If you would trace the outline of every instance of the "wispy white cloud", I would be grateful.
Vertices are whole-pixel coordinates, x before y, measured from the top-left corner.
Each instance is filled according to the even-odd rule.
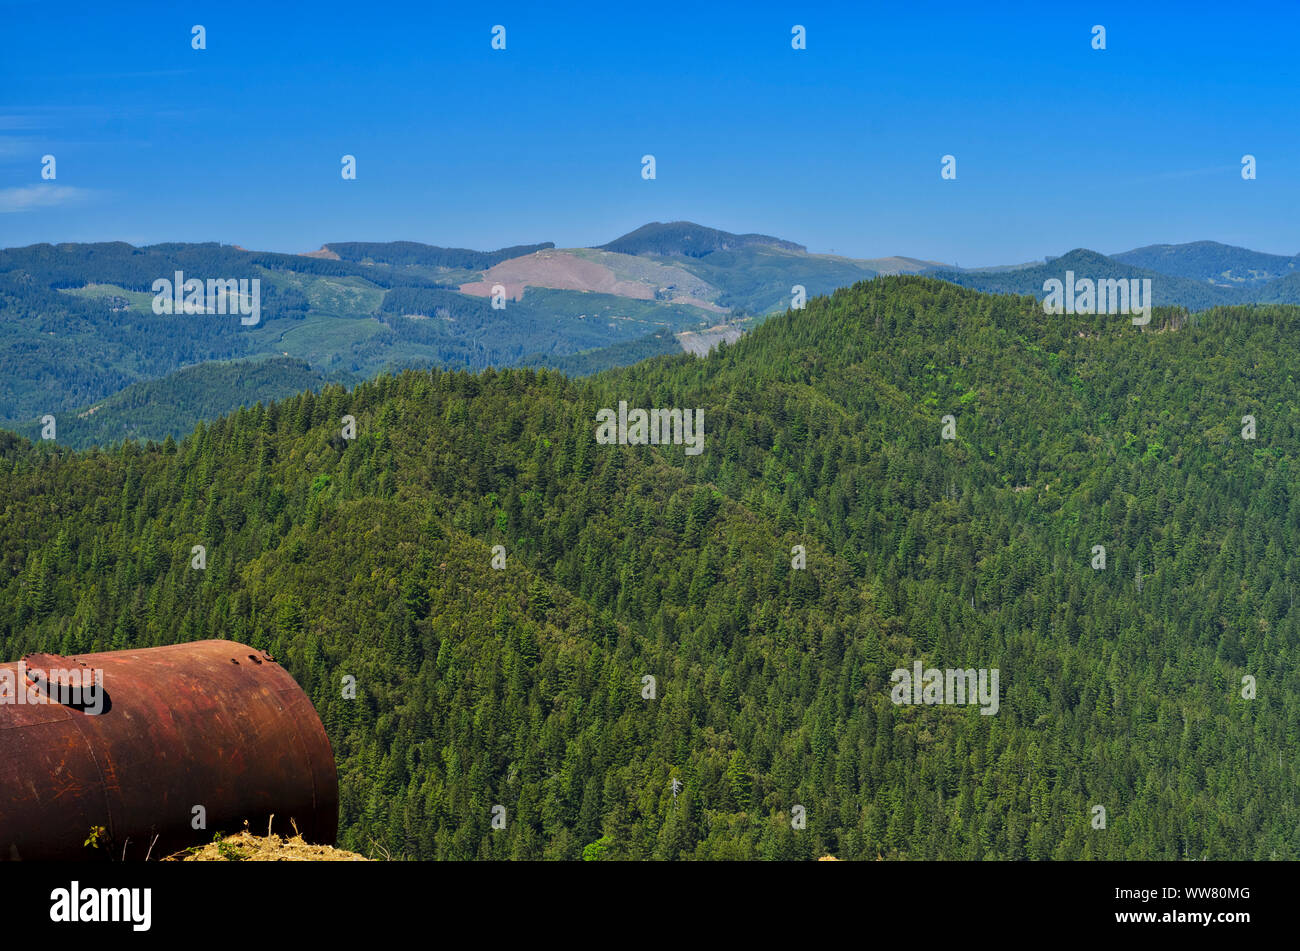
[[[91,190],[69,186],[53,185],[33,185],[0,189],[0,213],[21,212],[41,208],[57,207],[85,200],[93,194]]]

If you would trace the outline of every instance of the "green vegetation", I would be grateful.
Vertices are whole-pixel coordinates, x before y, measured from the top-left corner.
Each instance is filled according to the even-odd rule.
[[[107,829],[102,826],[93,826],[90,830],[87,838],[83,844],[84,847],[98,849],[105,846],[107,839]]]
[[[897,268],[924,268],[926,263],[902,258],[871,261],[810,254],[800,245],[761,234],[737,235],[685,222],[649,224],[598,249],[576,249],[573,254],[606,266],[620,279],[644,282],[654,290],[654,301],[533,287],[504,311],[492,311],[487,300],[459,293],[460,284],[481,281],[483,270],[509,258],[554,247],[550,242],[481,252],[404,242],[328,244],[343,259],[249,251],[216,243],[133,246],[123,243],[42,245],[0,250],[0,372],[8,385],[0,396],[0,424],[27,428],[35,417],[77,415],[133,384],[161,379],[196,364],[277,356],[295,357],[330,379],[368,378],[385,371],[431,367],[477,370],[490,366],[554,366],[578,376],[666,350],[662,332],[700,329],[724,321],[749,328],[790,306],[795,284],[814,297]],[[1240,303],[1300,304],[1300,275],[1291,259],[1206,242],[1138,249],[1112,259],[1080,249],[1044,265],[965,271],[934,270],[930,275],[984,291],[1043,297],[1042,282],[1073,268],[1080,277],[1152,277],[1155,302],[1195,310]],[[256,327],[219,315],[153,315],[152,281],[179,270],[190,276],[260,279],[263,317]],[[173,417],[157,412],[120,426],[79,428],[110,441],[126,433],[156,439],[188,429],[197,413],[182,404]],[[725,307],[725,314],[671,301],[687,295]],[[220,391],[198,402],[225,411],[236,406]],[[276,387],[251,393],[250,399],[280,398],[288,391]]]
[[[222,833],[217,832],[214,836],[213,842],[216,847],[217,852],[221,859],[227,861],[242,861],[245,857],[237,848],[224,840]]]
[[[459,294],[458,282],[482,277],[477,271],[449,269],[468,265],[488,267],[502,259],[553,245],[530,245],[483,253],[402,243],[331,245],[359,261],[252,252],[215,244],[174,244],[137,248],[123,243],[46,245],[0,250],[0,372],[7,384],[0,396],[0,423],[30,431],[29,421],[52,413],[62,422],[116,394],[137,410],[141,393],[163,396],[171,385],[125,393],[127,386],[162,379],[200,363],[287,356],[306,361],[317,374],[334,379],[365,378],[387,369],[434,366],[470,369],[526,363],[561,362],[570,355],[602,352],[602,357],[580,359],[575,365],[601,369],[624,353],[629,359],[651,352],[644,346],[628,346],[664,330],[695,329],[719,317],[689,305],[533,288],[505,311],[492,311],[488,300]],[[152,282],[180,270],[187,276],[260,279],[263,317],[257,326],[243,326],[236,317],[216,315],[155,315]],[[157,439],[188,430],[200,414],[234,409],[223,374],[185,376],[190,402],[167,402],[109,425],[73,426],[68,435],[74,446],[99,438],[112,442],[125,435]],[[246,392],[247,402],[282,398],[295,390],[273,385]],[[192,385],[207,379],[218,389],[200,395]]]
[[[1174,276],[1224,285],[1259,284],[1294,273],[1300,265],[1300,256],[1292,257],[1263,253],[1210,241],[1200,241],[1179,245],[1153,245],[1110,256],[1114,261]]]
[[[1196,271],[1196,266],[1175,267],[1168,273],[1162,273],[1083,249],[1076,249],[1063,256],[1050,259],[1046,264],[1010,269],[1001,268],[959,271],[937,269],[924,272],[928,275],[988,293],[1028,295],[1044,299],[1044,281],[1053,278],[1063,281],[1066,270],[1074,270],[1076,278],[1103,279],[1150,279],[1154,301],[1156,306],[1175,306],[1198,311],[1213,307],[1256,302],[1300,304],[1300,285],[1295,274],[1257,282],[1228,286],[1178,274],[1179,271]],[[1134,251],[1125,256],[1132,262],[1151,260],[1154,256]],[[1257,255],[1242,249],[1229,249],[1241,251],[1246,255]],[[1169,266],[1170,260],[1165,258],[1162,266]]]
[[[628,365],[657,356],[680,353],[682,349],[673,333],[663,330],[643,337],[602,348],[564,356],[549,356],[536,355],[521,361],[521,366],[555,369],[570,377],[582,377],[615,367]]]
[[[490,253],[458,248],[446,248],[406,241],[380,243],[362,242],[333,242],[326,245],[326,249],[339,255],[343,260],[371,264],[385,264],[401,267],[418,266],[459,270],[480,271],[488,269],[501,261],[555,247],[554,242],[508,247]]]
[[[441,289],[396,289],[388,294],[384,303],[385,337],[377,338],[368,346],[354,348],[353,358],[363,369],[383,360],[382,369],[437,365],[476,370],[490,366],[547,365],[573,354],[602,349],[606,358],[624,352],[630,357],[640,354],[640,348],[608,349],[616,344],[630,345],[662,330],[698,329],[717,321],[717,316],[696,307],[640,300],[589,292],[528,288],[521,301],[510,301],[504,310],[493,310],[488,298],[472,297]]]
[[[160,379],[135,383],[77,414],[67,414],[57,418],[57,442],[76,448],[117,443],[124,439],[180,437],[193,430],[196,423],[230,413],[240,407],[280,400],[307,390],[319,390],[327,381],[353,383],[357,381],[344,373],[327,377],[300,360],[283,357],[225,362],[211,362],[183,369]],[[32,421],[17,431],[34,441],[40,439],[41,422]]]
[[[1300,858],[1300,630],[1292,593],[1300,574],[1300,418],[1292,375],[1300,357],[1300,309],[1276,306],[1211,309],[1194,322],[1164,310],[1142,331],[1120,316],[1044,316],[1036,299],[983,295],[929,278],[891,277],[858,284],[781,316],[705,358],[666,356],[575,382],[551,371],[410,372],[239,410],[175,441],[81,453],[0,434],[0,653],[83,652],[226,636],[272,651],[310,694],[334,745],[341,781],[341,847],[425,859],[938,858]],[[912,665],[1000,669],[1001,709],[991,717],[970,706],[897,706],[889,700],[891,670]],[[702,408],[706,450],[689,458],[679,446],[597,446],[594,413],[618,405]],[[189,569],[188,550],[207,545],[207,571]],[[341,415],[357,417],[358,439],[340,439]],[[1257,417],[1258,439],[1240,438],[1244,414]],[[792,546],[807,546],[807,569],[791,569]],[[944,414],[956,416],[956,440],[939,438]],[[342,676],[357,677],[357,700],[342,699]],[[1106,570],[1090,567],[1094,545],[1107,547]],[[506,546],[506,568],[491,568],[492,545]],[[508,810],[505,829],[490,828],[495,804]],[[807,828],[791,828],[793,806],[807,809]],[[1258,696],[1242,699],[1243,676],[1257,678]],[[1107,828],[1092,828],[1093,806],[1106,807]],[[656,677],[656,699],[643,699],[643,677]]]
[[[809,298],[831,293],[836,289],[876,276],[876,272],[864,264],[847,259],[799,254],[776,248],[757,246],[713,253],[689,264],[691,271],[723,290],[716,302],[741,314],[760,316],[784,311],[791,306],[793,285],[802,284]]]
[[[312,311],[337,316],[373,315],[380,307],[384,297],[384,290],[362,278],[345,276],[335,277],[316,276],[283,271],[282,278],[285,283],[303,292]]]
[[[104,301],[112,309],[129,309],[141,314],[150,314],[154,297],[153,293],[132,290],[111,284],[92,283],[82,288],[60,289],[65,293],[88,300]]]
[[[765,246],[795,252],[806,252],[804,246],[763,234],[734,234],[684,221],[666,223],[652,222],[599,247],[600,250],[633,255],[701,257],[717,252],[756,246]]]

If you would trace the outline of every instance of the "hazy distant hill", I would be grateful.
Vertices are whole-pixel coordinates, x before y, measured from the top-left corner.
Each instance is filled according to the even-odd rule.
[[[877,275],[877,271],[865,263],[851,259],[808,254],[783,247],[755,244],[734,249],[714,252],[686,262],[682,265],[722,290],[717,303],[740,313],[763,315],[786,310],[791,306],[794,285],[802,286],[809,298],[830,293],[837,289]]]
[[[1124,264],[1156,271],[1169,276],[1182,277],[1224,286],[1260,284],[1293,273],[1300,265],[1300,256],[1290,257],[1254,251],[1210,241],[1200,241],[1179,245],[1164,244],[1148,246],[1110,256]]]
[[[1236,289],[1215,287],[1189,278],[1172,276],[1119,262],[1097,252],[1084,249],[1076,249],[1060,257],[1051,259],[1048,263],[1011,269],[965,270],[961,271],[939,270],[927,271],[927,275],[985,292],[1034,296],[1040,299],[1044,297],[1044,282],[1050,279],[1064,280],[1067,271],[1073,271],[1076,279],[1150,279],[1155,306],[1180,306],[1195,310],[1244,302]]]
[[[918,259],[904,256],[894,256],[870,259],[855,259],[839,257],[834,255],[818,255],[818,257],[834,260],[849,261],[870,268],[883,275],[912,274],[919,274],[934,269],[942,269],[946,267],[942,262]]]
[[[537,251],[554,247],[554,242],[510,247],[491,252],[483,252],[467,249],[441,247],[406,241],[380,243],[366,242],[332,242],[323,246],[323,250],[334,252],[343,260],[369,264],[374,263],[388,264],[402,267],[416,265],[444,268],[480,270],[487,269],[502,261]]]

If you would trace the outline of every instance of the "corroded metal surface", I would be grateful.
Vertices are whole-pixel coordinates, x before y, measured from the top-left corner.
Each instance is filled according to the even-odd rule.
[[[246,819],[253,832],[265,835],[274,814],[274,832],[291,835],[290,819],[309,842],[333,845],[337,834],[338,802],[337,777],[330,743],[310,701],[289,674],[270,655],[231,641],[211,640],[165,647],[65,657],[35,654],[0,667],[0,693],[6,682],[17,682],[23,702],[10,693],[0,704],[0,859],[47,859],[144,858],[151,847],[153,859],[212,839],[215,831],[242,831]],[[54,670],[102,671],[103,706],[69,703],[68,683],[42,686],[39,673]],[[97,850],[83,845],[96,826],[107,830]],[[207,828],[195,829],[197,807],[202,807]]]

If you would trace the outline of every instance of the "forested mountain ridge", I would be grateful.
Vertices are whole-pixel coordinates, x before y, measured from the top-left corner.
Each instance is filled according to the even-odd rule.
[[[1236,286],[1262,283],[1294,273],[1300,266],[1300,255],[1292,256],[1269,254],[1209,241],[1200,241],[1177,245],[1152,245],[1113,255],[1113,259],[1122,263],[1150,269],[1173,276],[1185,277],[1208,282],[1221,286]]]
[[[62,445],[77,448],[112,445],[124,439],[140,440],[184,437],[199,421],[214,419],[245,406],[285,399],[307,390],[318,390],[330,381],[347,386],[359,381],[342,371],[327,375],[313,369],[304,361],[282,356],[229,361],[209,361],[185,368],[161,378],[133,383],[81,412],[56,417],[56,440]],[[13,428],[28,439],[40,440],[43,427],[40,419]]]
[[[814,295],[877,273],[860,263],[808,255],[793,243],[678,223],[680,235],[700,237],[695,253],[707,257],[713,248],[742,248],[738,256],[717,255],[706,267],[715,285],[682,269],[635,256],[582,249],[555,252],[552,241],[483,252],[408,242],[333,242],[307,255],[252,251],[232,245],[168,243],[137,248],[125,242],[42,244],[0,250],[0,370],[8,384],[0,398],[0,423],[31,428],[46,415],[83,418],[104,400],[132,385],[162,380],[201,363],[283,356],[305,362],[319,375],[333,379],[370,377],[379,372],[429,366],[477,370],[488,366],[539,365],[593,371],[663,349],[665,335],[704,331],[722,323],[739,325],[789,305],[792,283],[801,282]],[[227,315],[153,313],[155,281],[181,278],[260,281],[261,317],[249,325]],[[225,411],[239,404],[224,400],[220,381],[215,392],[179,406],[178,419],[167,425],[66,428],[80,446],[97,435],[130,432],[157,440],[220,404]],[[511,283],[508,302],[489,300],[499,282],[487,278],[503,265],[521,274]],[[289,373],[262,391],[280,396],[297,373]],[[773,247],[747,247],[759,238]]]
[[[342,783],[341,847],[419,858],[994,858],[1300,858],[1296,741],[1300,733],[1297,613],[1300,421],[1291,372],[1300,354],[1300,311],[1289,306],[1158,312],[1145,331],[1113,315],[1045,317],[1037,299],[978,294],[934,279],[898,276],[858,284],[772,320],[709,357],[668,356],[575,382],[548,371],[412,372],[242,410],[176,442],[80,453],[10,437],[0,445],[0,534],[5,538],[0,647],[8,658],[33,650],[78,652],[226,636],[272,650],[308,691],[333,741]],[[913,664],[1001,670],[1000,708],[894,705],[889,671]],[[703,409],[706,447],[597,445],[595,412],[619,405]],[[356,441],[340,438],[342,415],[356,416]],[[207,569],[189,567],[194,544],[206,546]],[[1258,420],[1255,440],[1240,438],[1244,414]],[[806,545],[807,569],[792,569],[793,546]],[[1095,544],[1109,551],[1105,570],[1090,567]],[[506,828],[492,829],[493,805],[506,807]],[[1258,696],[1242,697],[1244,675],[1258,679]],[[807,828],[791,828],[794,806],[805,807]],[[505,568],[492,569],[493,545],[505,546]],[[346,675],[357,677],[357,700],[342,695]],[[951,413],[956,439],[940,438]]]
[[[485,270],[502,261],[544,249],[554,248],[554,242],[509,247],[491,252],[482,252],[469,249],[438,247],[410,241],[390,242],[331,242],[323,245],[322,249],[337,254],[341,259],[370,265],[385,264],[400,267],[412,266],[472,270]]]
[[[807,252],[805,246],[768,235],[756,234],[734,234],[684,221],[667,222],[652,222],[601,246],[602,250],[635,255],[642,254],[699,258],[718,251],[728,251],[757,246],[770,247],[793,252]]]
[[[1050,257],[1042,264],[977,269],[931,268],[921,273],[986,292],[1043,296],[1045,280],[1062,280],[1069,269],[1078,277],[1095,281],[1103,279],[1150,279],[1155,304],[1201,310],[1216,306],[1256,303],[1300,304],[1300,273],[1296,270],[1300,257],[1290,258],[1207,241],[1178,245],[1154,245],[1108,256],[1079,247],[1059,257]]]
[[[557,249],[551,241],[482,252],[410,242],[333,242],[305,255],[252,251],[234,245],[169,243],[136,248],[123,242],[46,244],[0,250],[0,372],[7,384],[0,394],[0,423],[34,434],[45,416],[56,416],[74,447],[124,436],[160,439],[237,406],[303,389],[299,369],[268,378],[232,401],[226,369],[191,373],[197,364],[278,358],[300,361],[321,379],[350,380],[411,368],[479,369],[544,365],[571,373],[594,372],[676,347],[693,350],[704,340],[732,338],[797,302],[883,274],[922,272],[983,291],[1043,296],[1045,281],[1073,269],[1079,278],[1150,278],[1155,303],[1198,309],[1241,303],[1300,303],[1300,275],[1291,259],[1208,242],[1143,248],[1113,258],[1080,249],[1042,265],[960,270],[913,258],[858,259],[808,252],[803,245],[763,234],[735,234],[686,222],[652,223],[596,248]],[[260,281],[260,318],[251,326],[230,315],[154,314],[153,282],[179,273],[186,278]],[[112,396],[119,406],[146,392],[194,395],[91,427],[80,423]],[[213,392],[197,392],[203,380],[212,380]]]
[[[1068,270],[1074,272],[1076,279],[1101,280],[1149,280],[1155,305],[1180,307],[1197,311],[1217,306],[1264,302],[1300,304],[1300,293],[1283,277],[1231,286],[1134,265],[1087,249],[1075,249],[1062,256],[1051,258],[1045,263],[1008,269],[1001,268],[964,270],[932,269],[922,273],[984,292],[1031,295],[1043,299],[1045,282],[1052,279],[1063,281]]]
[[[0,424],[29,427],[46,414],[69,420],[134,384],[160,380],[201,363],[284,356],[308,363],[313,372],[332,379],[369,377],[384,370],[433,365],[470,369],[546,361],[565,365],[576,356],[595,369],[607,366],[619,353],[658,352],[662,332],[705,328],[721,318],[689,304],[621,299],[612,295],[535,289],[505,309],[458,292],[459,282],[475,274],[463,266],[483,263],[525,247],[484,254],[425,246],[339,245],[349,253],[375,252],[421,263],[363,263],[299,255],[270,254],[214,244],[135,246],[119,243],[42,245],[0,250],[0,373],[7,383],[0,395]],[[187,278],[260,280],[261,319],[250,327],[231,315],[152,313],[154,280],[172,280],[178,270]],[[179,419],[191,426],[201,410],[221,400],[221,391],[180,406]],[[161,439],[173,425],[151,425],[139,435]],[[94,434],[74,424],[67,431]],[[291,392],[273,384],[266,392]]]

